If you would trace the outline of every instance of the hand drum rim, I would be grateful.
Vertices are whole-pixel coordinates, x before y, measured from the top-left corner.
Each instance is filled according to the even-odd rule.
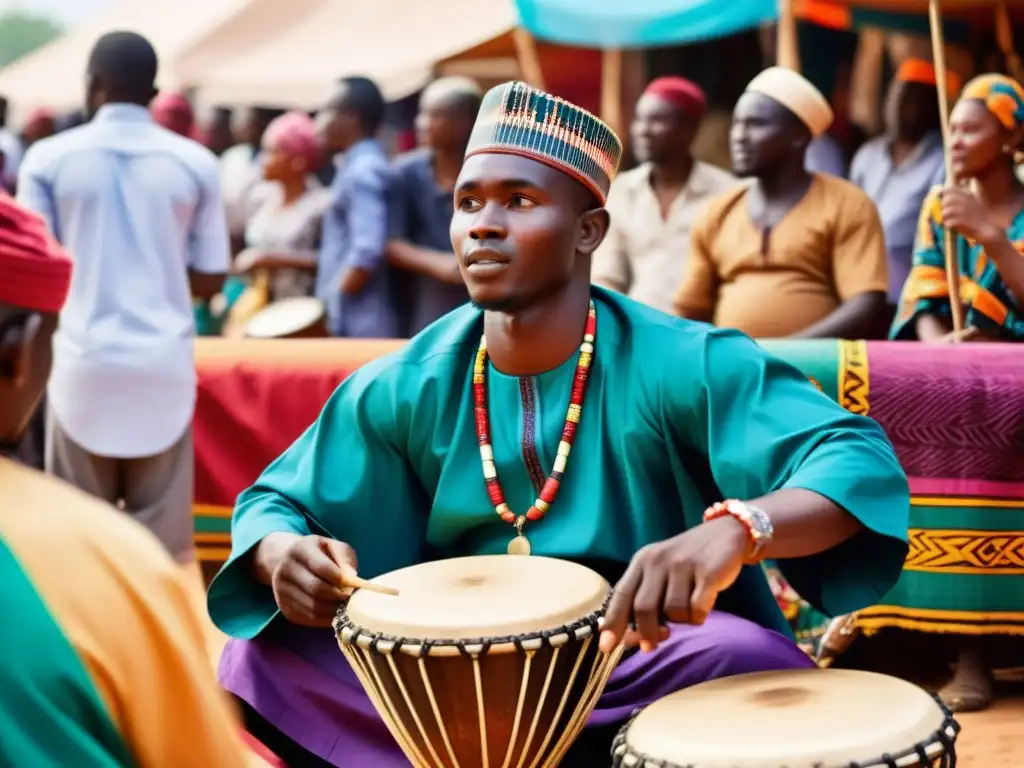
[[[597,632],[611,593],[611,587],[598,573],[570,561],[544,557],[489,555],[447,559],[418,564],[376,577],[369,581],[398,589],[398,597],[358,589],[338,613],[333,626],[342,643],[419,655],[424,654],[448,655],[483,650],[499,652],[561,645],[574,638],[581,639]]]
[[[266,339],[287,338],[312,328],[324,319],[326,310],[324,302],[317,298],[300,296],[275,301],[260,310],[245,323],[245,337],[256,339]]]
[[[651,765],[667,768],[832,768],[887,766],[927,766],[944,755],[955,756],[954,744],[960,728],[949,710],[933,695],[902,679],[875,673],[850,670],[807,669],[739,675],[703,683],[662,698],[641,711],[618,733],[613,749],[615,768]],[[783,723],[802,722],[801,739],[780,738]]]

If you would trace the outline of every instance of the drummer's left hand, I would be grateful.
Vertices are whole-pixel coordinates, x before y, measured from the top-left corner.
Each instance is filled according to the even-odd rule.
[[[718,594],[733,584],[739,575],[752,544],[746,528],[734,518],[726,516],[698,526],[670,539],[645,547],[636,553],[625,573],[616,586],[606,614],[600,644],[602,651],[609,652],[621,641],[630,641],[628,630],[631,618],[635,623],[641,651],[653,651],[664,637],[664,630],[659,626],[664,619],[674,623],[703,624],[715,604]]]

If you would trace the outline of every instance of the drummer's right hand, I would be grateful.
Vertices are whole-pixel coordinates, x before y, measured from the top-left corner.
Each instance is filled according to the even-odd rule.
[[[265,583],[268,575],[276,602],[285,618],[295,624],[314,627],[329,627],[340,605],[352,593],[342,585],[356,574],[357,562],[355,552],[349,545],[326,537],[313,535],[303,536],[283,532],[269,535],[258,546],[254,557],[257,574]]]

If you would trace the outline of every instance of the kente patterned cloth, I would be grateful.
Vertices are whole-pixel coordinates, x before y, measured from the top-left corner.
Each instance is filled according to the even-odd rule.
[[[877,418],[893,443],[911,484],[910,553],[900,581],[881,603],[860,613],[861,624],[868,631],[891,627],[937,632],[1024,634],[1024,407],[1024,356],[1007,354],[1005,345],[973,344],[939,348],[916,343],[815,341],[765,341],[762,345],[809,376],[823,391],[851,411]],[[230,516],[235,497],[315,419],[334,388],[357,367],[401,347],[401,341],[295,341],[285,344],[199,339],[197,343],[199,394],[194,427],[196,452],[196,540],[206,572],[211,576],[225,559],[230,548]],[[774,591],[801,644],[813,648],[826,621],[775,578]]]
[[[540,161],[576,179],[594,193],[603,205],[621,160],[623,146],[617,135],[597,117],[575,105],[518,81],[493,87],[484,97],[466,151],[466,157],[482,153],[504,153],[517,155]]]

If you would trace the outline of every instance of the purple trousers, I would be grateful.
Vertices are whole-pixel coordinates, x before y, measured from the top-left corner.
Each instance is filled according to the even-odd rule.
[[[281,732],[312,753],[337,766],[372,766],[376,768],[407,768],[408,761],[393,740],[343,656],[331,630],[311,630],[280,624],[253,641],[230,640],[221,658],[219,674],[223,687],[243,700]],[[809,668],[814,662],[788,638],[730,614],[714,611],[703,626],[671,625],[669,639],[651,654],[635,653],[618,664],[588,723],[588,727],[613,726],[627,721],[634,711],[678,690],[704,681],[744,673]]]

